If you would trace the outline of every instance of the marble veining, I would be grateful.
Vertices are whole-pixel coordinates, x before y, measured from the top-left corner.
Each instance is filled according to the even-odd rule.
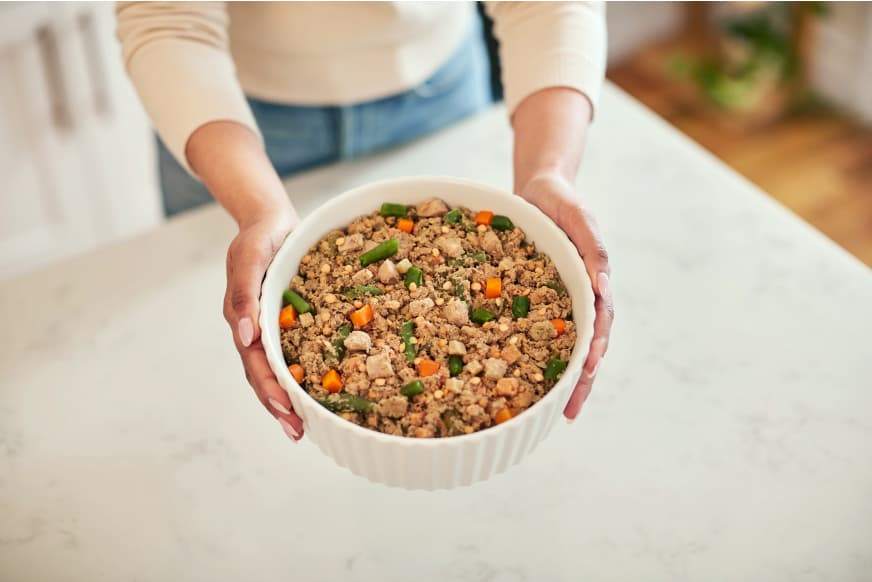
[[[403,492],[370,484],[336,467],[307,441],[293,446],[250,394],[221,315],[225,250],[235,228],[218,207],[200,209],[147,234],[0,284],[0,318],[4,329],[0,363],[0,581],[337,580],[505,581],[872,581],[872,383],[872,272],[614,87],[606,86],[579,182],[580,194],[598,215],[611,253],[617,314],[612,341],[593,394],[575,425],[560,425],[524,463],[485,483],[452,492]],[[510,188],[510,136],[503,110],[496,109],[437,135],[389,152],[307,173],[287,181],[288,192],[304,214],[333,193],[373,180],[412,174],[449,174]]]

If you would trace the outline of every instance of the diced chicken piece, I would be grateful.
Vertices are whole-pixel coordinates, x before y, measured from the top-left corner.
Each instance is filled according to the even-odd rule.
[[[363,268],[356,272],[352,277],[352,282],[358,285],[364,285],[373,279],[373,273],[368,269]]]
[[[479,374],[483,369],[482,364],[475,360],[473,360],[466,364],[465,368],[470,374],[474,376]]]
[[[401,274],[404,274],[410,269],[412,265],[408,258],[403,258],[396,266],[397,271]]]
[[[518,361],[521,356],[522,355],[520,351],[515,345],[509,344],[502,350],[501,354],[501,358],[505,360],[507,364],[511,365]]]
[[[514,260],[510,257],[505,257],[498,263],[498,268],[502,271],[508,271],[513,269],[515,264]]]
[[[445,388],[446,390],[455,394],[459,394],[462,389],[464,384],[462,380],[458,378],[450,378],[445,381]]]
[[[351,332],[344,340],[344,346],[350,351],[368,351],[372,346],[372,341],[369,335],[363,331],[356,330]]]
[[[507,367],[507,363],[503,360],[499,358],[489,358],[484,361],[484,373],[486,377],[493,379],[498,379],[504,377]]]
[[[314,319],[312,313],[308,313],[299,314],[299,320],[301,327],[305,328],[310,326],[314,324]]]
[[[498,380],[496,387],[496,395],[503,396],[512,397],[517,394],[520,382],[517,378],[505,378],[505,377]]]
[[[412,317],[417,317],[425,314],[435,305],[433,300],[429,298],[415,300],[410,302],[409,307],[409,312]]]
[[[449,355],[465,355],[467,352],[466,347],[461,341],[455,340],[450,340],[448,344],[448,351]]]
[[[480,236],[480,245],[484,251],[485,251],[490,255],[497,258],[502,257],[503,253],[502,244],[495,232],[491,230],[487,230]]]
[[[378,405],[379,413],[390,418],[400,418],[404,416],[408,409],[408,398],[404,396],[398,395],[381,400]]]
[[[379,243],[376,242],[372,240],[365,240],[362,250],[364,252],[366,252],[376,247]]]
[[[394,374],[388,354],[383,352],[366,358],[366,366],[367,374],[370,379],[383,378],[391,378]]]
[[[529,336],[534,340],[539,341],[543,341],[555,338],[557,336],[557,332],[553,325],[550,321],[540,321],[533,324],[528,331]]]
[[[417,212],[418,216],[426,218],[445,215],[448,211],[448,207],[443,201],[437,198],[432,198],[425,201],[417,206]]]
[[[364,245],[364,236],[360,233],[346,235],[342,244],[337,247],[340,252],[345,252],[356,251],[362,249]]]
[[[444,315],[448,322],[457,325],[466,325],[469,321],[468,305],[463,301],[456,299],[452,299],[444,306],[443,311]]]
[[[455,237],[441,237],[435,241],[436,246],[446,255],[450,257],[458,257],[463,254],[463,247],[459,238]]]
[[[377,274],[379,281],[386,284],[400,280],[399,279],[399,273],[394,263],[390,259],[386,259],[381,263]]]

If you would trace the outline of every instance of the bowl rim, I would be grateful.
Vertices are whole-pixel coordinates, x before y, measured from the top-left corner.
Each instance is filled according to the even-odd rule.
[[[358,196],[379,188],[398,185],[412,185],[423,182],[449,184],[487,192],[492,195],[513,200],[550,223],[559,235],[555,237],[555,243],[565,247],[577,259],[579,268],[587,284],[582,294],[589,305],[589,319],[584,330],[579,330],[568,366],[556,384],[538,401],[526,409],[525,413],[539,406],[544,410],[546,400],[557,398],[563,386],[573,379],[573,383],[578,381],[575,371],[581,368],[588,355],[595,317],[594,296],[589,276],[576,247],[550,217],[522,197],[469,179],[434,175],[417,175],[373,181],[356,186],[330,198],[310,212],[283,241],[269,263],[261,288],[261,305],[264,301],[263,291],[276,285],[275,281],[278,276],[276,265],[282,263],[279,259],[290,252],[303,225],[307,225]],[[323,407],[293,379],[285,362],[281,347],[280,332],[278,344],[273,343],[271,334],[265,332],[271,323],[265,321],[266,310],[261,306],[259,318],[261,340],[269,365],[283,389],[296,392],[319,417],[328,419],[338,428],[350,431],[362,437],[376,440],[392,446],[431,448],[451,444],[457,445],[495,438],[523,422],[524,412],[503,423],[467,434],[433,438],[418,438],[389,434],[363,427],[345,419]],[[281,359],[281,366],[274,362],[275,358]],[[573,302],[573,315],[578,310]],[[288,286],[284,281],[282,289]]]

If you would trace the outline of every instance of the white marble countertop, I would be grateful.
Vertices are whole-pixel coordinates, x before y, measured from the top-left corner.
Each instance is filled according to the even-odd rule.
[[[612,256],[617,314],[612,344],[591,399],[575,425],[561,425],[523,464],[488,482],[447,493],[404,492],[371,484],[340,469],[308,442],[293,446],[250,394],[221,316],[225,250],[233,226],[217,207],[197,211],[143,236],[0,285],[0,581],[324,580],[519,581],[619,580],[854,581],[872,576],[872,272],[627,97],[607,87],[578,186],[599,216]],[[378,178],[420,173],[458,175],[505,187],[509,186],[509,134],[502,111],[495,110],[423,142],[362,161],[326,168],[288,181],[288,188],[305,212],[323,196]]]

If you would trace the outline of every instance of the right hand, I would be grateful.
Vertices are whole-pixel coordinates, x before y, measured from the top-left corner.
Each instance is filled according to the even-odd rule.
[[[231,328],[235,345],[241,357],[247,379],[257,397],[268,412],[278,420],[288,437],[295,442],[303,436],[303,422],[294,411],[288,395],[278,382],[268,363],[262,343],[259,319],[261,285],[267,268],[274,254],[297,222],[296,215],[291,210],[280,214],[272,214],[241,225],[239,232],[230,245],[226,260],[227,284],[224,302],[224,316]]]

